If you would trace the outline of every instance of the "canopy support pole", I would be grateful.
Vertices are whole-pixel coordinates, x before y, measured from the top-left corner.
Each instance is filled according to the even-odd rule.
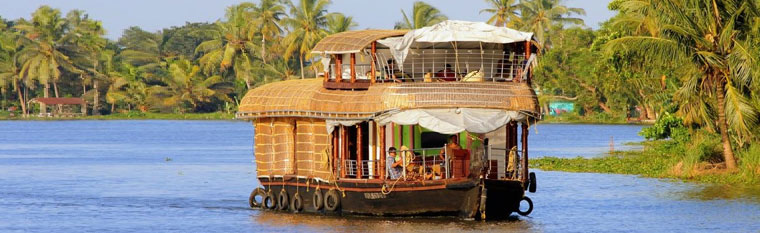
[[[523,154],[522,165],[522,170],[521,179],[525,186],[526,188],[527,186],[528,174],[528,141],[528,136],[529,132],[527,123],[522,123],[522,136],[521,134],[522,140],[522,150]]]
[[[371,45],[371,56],[372,60],[371,65],[371,75],[370,80],[371,84],[374,84],[376,81],[376,64],[377,60],[376,55],[376,46],[377,42],[375,41],[373,41]]]
[[[384,125],[380,127],[380,152],[381,150],[380,157],[380,176],[382,180],[386,179],[385,162],[386,164],[386,126]]]
[[[355,53],[351,53],[350,56],[350,83],[355,83],[356,81],[356,72],[355,68],[356,62],[356,58]]]
[[[529,71],[530,64],[527,64],[529,58],[531,53],[531,41],[529,40],[528,39],[525,43],[525,50],[526,70],[522,71],[527,73],[527,79],[524,81],[527,82],[529,86],[531,82],[531,75]]]
[[[363,163],[362,159],[363,155],[363,151],[362,149],[364,145],[362,144],[363,138],[362,129],[361,124],[357,124],[356,126],[357,136],[356,150],[357,159],[356,157],[357,169],[356,176],[357,179],[361,179],[363,176]]]
[[[341,125],[340,128],[340,136],[341,142],[340,149],[341,153],[340,160],[340,168],[341,173],[339,177],[344,178],[346,177],[345,166],[345,162],[347,143],[346,139],[345,126]]]
[[[339,176],[339,169],[338,171],[339,163],[338,161],[339,157],[338,155],[339,151],[339,129],[337,129],[333,131],[331,137],[332,135],[332,161],[331,161],[333,168],[333,173],[336,177]]]

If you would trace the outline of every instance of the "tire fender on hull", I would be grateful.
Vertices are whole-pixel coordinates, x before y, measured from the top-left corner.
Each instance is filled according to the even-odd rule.
[[[280,210],[287,210],[289,203],[289,199],[287,191],[284,189],[282,189],[278,196],[277,203],[278,206]]]
[[[303,210],[303,200],[300,194],[299,193],[295,193],[292,199],[291,203],[291,207],[294,212],[299,212]]]
[[[313,195],[312,197],[312,201],[314,209],[318,211],[322,209],[324,205],[323,195],[321,191],[319,190],[315,190]]]
[[[335,211],[339,208],[341,203],[341,199],[339,194],[337,190],[333,189],[330,189],[326,194],[324,200],[324,205],[326,210],[331,211]]]
[[[263,200],[263,207],[267,209],[275,209],[277,205],[277,199],[272,191],[270,190]]]
[[[264,200],[266,196],[266,192],[263,189],[259,188],[255,188],[251,193],[249,197],[249,204],[251,208],[261,208],[263,205]],[[261,197],[261,202],[257,201],[257,197]]]

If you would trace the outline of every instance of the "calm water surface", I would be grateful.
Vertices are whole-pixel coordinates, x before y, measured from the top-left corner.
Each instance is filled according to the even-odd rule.
[[[462,221],[450,218],[416,219],[298,215],[252,210],[247,207],[247,194],[259,184],[255,178],[252,151],[252,128],[249,123],[228,121],[61,121],[41,122],[7,121],[0,124],[0,232],[99,232],[108,231],[125,232],[140,231],[163,232],[317,232],[340,231],[452,232],[471,231],[502,232],[507,231],[534,232],[756,232],[760,230],[760,190],[742,190],[728,192],[729,188],[680,183],[632,176],[537,171],[539,180],[539,192],[530,195],[536,205],[532,217],[516,217],[509,221],[487,222]],[[537,131],[532,127],[531,149],[534,156],[596,156],[609,150],[609,136],[615,136],[616,149],[626,142],[641,140],[636,134],[641,127],[635,126],[580,125],[539,125]]]

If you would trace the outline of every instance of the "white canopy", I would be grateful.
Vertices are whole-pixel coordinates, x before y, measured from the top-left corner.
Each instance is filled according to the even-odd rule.
[[[400,65],[402,65],[411,46],[416,42],[440,43],[444,42],[459,43],[463,42],[492,43],[505,44],[510,43],[530,41],[533,37],[533,33],[527,32],[523,32],[504,27],[498,27],[481,22],[475,22],[451,20],[447,20],[432,26],[414,30],[408,32],[402,37],[395,37],[379,40],[377,42],[389,47],[393,56]]]
[[[521,121],[525,119],[525,115],[515,111],[510,111],[495,109],[453,108],[445,109],[415,109],[392,112],[379,116],[374,119],[378,125],[386,125],[390,122],[401,125],[419,125],[427,129],[443,134],[454,134],[465,131],[473,133],[488,133],[498,129],[511,121]],[[363,121],[343,121],[327,120],[327,128],[328,132],[332,132],[333,128],[340,125],[351,126],[359,123]]]

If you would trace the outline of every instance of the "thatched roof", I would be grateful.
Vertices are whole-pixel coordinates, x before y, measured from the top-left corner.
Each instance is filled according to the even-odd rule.
[[[328,36],[320,41],[312,50],[312,53],[341,54],[356,53],[365,48],[373,42],[380,39],[397,36],[403,36],[408,30],[361,30],[359,31],[351,31],[343,32]]]
[[[271,83],[249,91],[242,100],[237,115],[241,119],[252,119],[266,117],[301,117],[346,120],[365,120],[389,111],[428,108],[477,108],[498,109],[521,112],[535,118],[539,112],[537,99],[534,91],[526,83],[496,82],[446,82],[424,83],[378,83],[371,86],[366,91],[332,90],[324,89],[322,79],[307,79],[305,80],[293,80]]]

